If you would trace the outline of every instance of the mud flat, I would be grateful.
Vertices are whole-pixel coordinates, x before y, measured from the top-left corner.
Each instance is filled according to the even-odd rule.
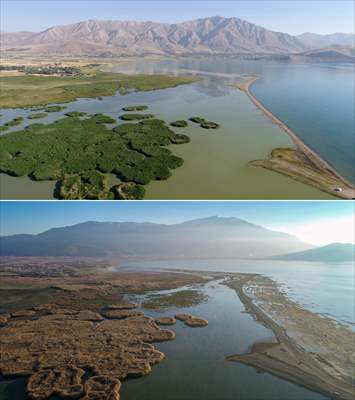
[[[247,354],[240,354],[228,356],[226,360],[239,362],[282,378],[335,399],[354,399],[354,379],[353,375],[354,367],[353,359],[355,334],[345,327],[321,315],[310,312],[291,300],[284,294],[273,280],[257,274],[240,274],[235,278],[230,279],[226,284],[230,287],[235,289],[246,309],[256,320],[272,330],[276,338],[275,342],[261,342],[255,343]]]
[[[288,134],[297,149],[282,149],[294,153],[292,159],[289,157],[279,159],[272,154],[271,159],[267,160],[252,160],[249,164],[255,166],[259,166],[281,173],[301,182],[316,187],[321,190],[344,199],[351,199],[355,198],[355,189],[353,185],[324,160],[313,150],[304,143],[290,128],[263,105],[250,91],[251,86],[259,77],[254,75],[233,86],[246,93],[253,103],[275,124]]]

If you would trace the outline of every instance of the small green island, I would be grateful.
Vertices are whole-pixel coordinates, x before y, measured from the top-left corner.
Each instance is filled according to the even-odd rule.
[[[49,124],[33,124],[20,131],[12,132],[0,137],[0,171],[12,176],[28,176],[35,181],[48,180],[57,180],[56,197],[63,199],[144,199],[145,191],[144,186],[153,180],[165,180],[171,176],[171,170],[183,165],[183,159],[174,155],[166,146],[173,144],[187,143],[191,140],[187,135],[177,134],[172,131],[163,120],[149,118],[131,123],[122,123],[110,129],[105,125],[118,123],[112,117],[102,114],[88,115],[85,119],[80,118],[86,113],[76,112],[67,112],[66,117]],[[107,173],[115,174],[121,183],[110,187]]]
[[[5,126],[7,130],[8,128],[16,126],[21,125],[21,124],[24,120],[24,118],[20,116],[18,117],[17,117],[11,120],[4,124],[4,128]]]
[[[148,106],[144,105],[136,105],[132,106],[126,106],[122,108],[122,110],[127,112],[138,111],[143,111],[148,109]]]
[[[28,116],[28,119],[41,119],[47,117],[48,114],[46,112],[43,112],[39,113],[33,113]]]
[[[74,111],[69,112],[65,113],[65,116],[70,117],[82,117],[86,115],[86,113],[84,112]]]
[[[154,115],[152,114],[139,114],[133,113],[135,114],[124,114],[120,116],[120,119],[127,121],[141,120],[154,118]]]
[[[200,125],[201,128],[208,129],[215,129],[219,128],[219,124],[215,122],[209,121],[201,117],[196,116],[198,117],[193,117],[189,118],[189,120],[195,123]]]
[[[188,126],[188,122],[184,120],[176,120],[178,121],[171,122],[170,125],[174,127],[186,127]]]

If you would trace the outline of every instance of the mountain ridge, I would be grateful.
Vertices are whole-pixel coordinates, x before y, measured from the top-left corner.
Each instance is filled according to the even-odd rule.
[[[52,228],[35,235],[18,235],[4,236],[0,238],[0,252],[2,256],[100,256],[125,256],[200,257],[222,257],[245,258],[271,256],[283,253],[289,250],[298,251],[309,249],[311,246],[290,235],[273,231],[237,218],[233,219],[229,218],[214,217],[203,219],[187,221],[183,223],[167,225],[151,223],[109,222],[87,222],[64,227]]]
[[[327,245],[299,252],[291,253],[286,254],[272,257],[272,259],[282,260],[297,261],[315,261],[320,262],[325,261],[338,262],[355,261],[355,245],[350,243],[332,243]]]
[[[27,33],[2,33],[2,44],[3,50],[8,50],[15,46],[28,48],[32,51],[44,54],[72,54],[124,56],[150,54],[154,55],[213,54],[285,53],[302,51],[308,49],[297,37],[285,33],[272,31],[236,17],[226,18],[219,16],[214,16],[207,18],[201,18],[180,23],[172,24],[149,21],[116,21],[86,20],[73,24],[53,26],[41,32]]]

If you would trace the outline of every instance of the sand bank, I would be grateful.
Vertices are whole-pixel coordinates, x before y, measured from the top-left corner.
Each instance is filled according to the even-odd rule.
[[[240,354],[228,356],[226,360],[239,362],[253,367],[259,370],[267,372],[335,399],[354,399],[353,359],[355,334],[345,327],[323,316],[306,310],[283,294],[275,282],[267,277],[255,274],[239,274],[236,278],[232,278],[227,282],[228,286],[236,290],[247,311],[259,322],[272,330],[276,338],[275,342],[255,343],[247,354]]]
[[[252,161],[250,165],[259,166],[282,173],[302,182],[315,186],[324,191],[336,196],[347,199],[355,198],[355,189],[352,183],[343,177],[330,165],[324,160],[313,150],[304,143],[290,128],[263,105],[250,91],[251,85],[260,78],[255,75],[235,85],[239,90],[244,91],[254,104],[275,124],[288,134],[297,149],[295,150],[306,158],[305,164],[306,170],[302,164],[296,164],[288,162],[278,163],[273,160],[260,160]],[[326,176],[326,182],[319,182],[319,176]]]

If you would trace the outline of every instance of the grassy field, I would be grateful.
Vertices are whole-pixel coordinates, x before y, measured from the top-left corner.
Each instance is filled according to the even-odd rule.
[[[167,88],[194,82],[199,78],[190,76],[140,75],[128,75],[115,73],[87,70],[85,76],[62,77],[56,76],[36,76],[32,75],[18,76],[0,76],[0,83],[1,90],[0,95],[0,108],[17,108],[48,104],[53,103],[64,103],[73,101],[79,98],[93,98],[112,95],[118,91],[123,94],[130,90],[147,91]]]

